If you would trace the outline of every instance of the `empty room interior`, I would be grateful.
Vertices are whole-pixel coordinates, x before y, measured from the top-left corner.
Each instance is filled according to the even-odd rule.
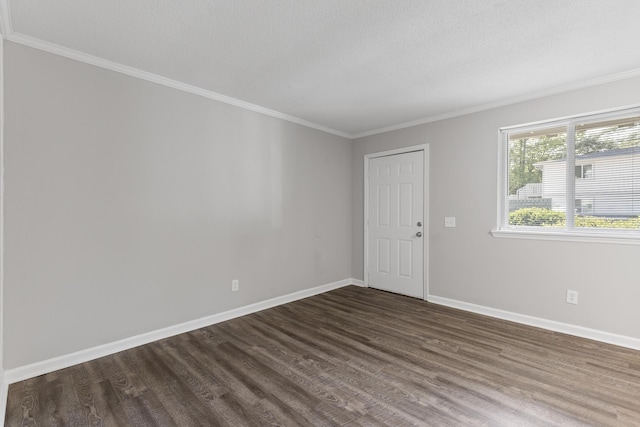
[[[229,1],[113,0],[0,0],[0,155],[0,415],[6,425],[71,426],[309,425],[338,426],[640,426],[640,7],[638,0],[322,0]]]

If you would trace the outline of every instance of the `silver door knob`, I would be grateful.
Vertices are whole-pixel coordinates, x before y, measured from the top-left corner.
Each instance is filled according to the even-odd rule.
[[[417,232],[416,235],[418,237],[422,237],[422,232]]]

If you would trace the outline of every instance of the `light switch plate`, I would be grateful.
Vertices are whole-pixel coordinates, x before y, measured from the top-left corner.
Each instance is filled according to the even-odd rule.
[[[454,217],[445,217],[444,226],[447,228],[452,228],[456,227],[456,218]]]

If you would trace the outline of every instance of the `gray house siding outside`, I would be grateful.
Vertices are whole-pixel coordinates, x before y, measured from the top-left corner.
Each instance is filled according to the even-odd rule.
[[[587,166],[576,171],[575,186],[576,214],[616,217],[640,216],[640,147],[631,148],[592,153],[576,157],[576,166]],[[539,197],[552,199],[552,209],[562,211],[566,209],[566,160],[555,160],[537,163],[536,167],[542,171],[542,180]]]

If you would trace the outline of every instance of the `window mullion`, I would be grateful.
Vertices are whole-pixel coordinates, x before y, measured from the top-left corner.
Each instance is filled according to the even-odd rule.
[[[566,148],[567,150],[566,157],[566,230],[572,230],[575,226],[575,124],[571,123],[567,126]]]
[[[498,210],[498,221],[499,227],[501,226],[508,225],[509,209],[509,202],[508,197],[504,197],[508,192],[509,181],[508,180],[509,159],[508,154],[509,147],[508,140],[510,135],[506,132],[501,133],[501,143],[499,149],[499,160],[498,164],[500,165],[499,176],[499,181],[498,200],[501,205]]]

